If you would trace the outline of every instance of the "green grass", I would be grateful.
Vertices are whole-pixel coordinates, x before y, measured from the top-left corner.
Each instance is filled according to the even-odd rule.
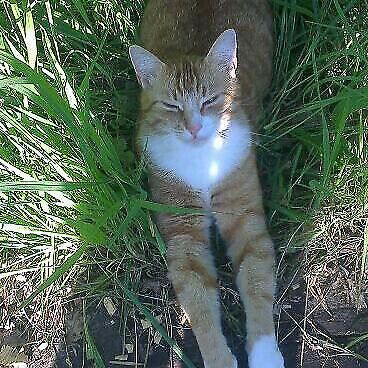
[[[368,102],[367,75],[367,58],[366,51],[368,36],[364,12],[367,8],[367,2],[348,2],[326,1],[322,5],[317,2],[299,2],[305,6],[301,9],[291,5],[280,12],[277,31],[279,35],[276,53],[276,67],[272,97],[263,125],[263,145],[269,153],[263,154],[268,160],[271,155],[271,166],[264,161],[262,165],[267,176],[266,183],[271,187],[268,205],[273,214],[272,223],[276,229],[284,229],[284,225],[289,223],[298,227],[301,222],[309,226],[301,229],[303,233],[301,247],[305,246],[305,230],[310,229],[312,235],[319,234],[319,239],[324,237],[316,228],[328,214],[337,214],[340,208],[347,207],[352,220],[363,219],[366,211],[367,175],[367,148],[366,107]],[[294,242],[294,247],[298,247],[298,242]],[[327,227],[319,230],[328,231]]]
[[[61,320],[50,318],[49,306],[60,305],[60,314],[66,313],[61,301],[78,293],[83,296],[88,305],[108,295],[120,294],[123,305],[123,321],[133,316],[135,307],[155,324],[155,307],[138,299],[141,275],[151,270],[165,270],[165,247],[151,218],[151,211],[165,211],[169,209],[150,202],[142,182],[145,165],[135,159],[132,150],[133,131],[137,113],[137,87],[126,50],[136,39],[138,22],[144,6],[143,1],[109,1],[35,2],[30,8],[26,1],[11,2],[2,0],[0,4],[0,195],[1,324],[7,324],[10,316],[37,341],[54,342]],[[274,0],[276,43],[274,81],[262,121],[259,154],[270,226],[283,261],[281,268],[291,272],[301,264],[295,264],[295,254],[303,254],[304,269],[318,271],[327,263],[345,267],[350,271],[356,301],[367,288],[367,194],[368,189],[367,150],[367,121],[368,91],[367,87],[368,3],[364,1],[286,1]],[[99,356],[86,326],[87,346],[98,367]],[[32,316],[32,328],[24,313]],[[354,349],[357,344],[353,341],[346,347]]]

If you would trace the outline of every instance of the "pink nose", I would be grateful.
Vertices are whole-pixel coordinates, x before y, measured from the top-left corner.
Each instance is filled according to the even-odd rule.
[[[192,135],[194,138],[197,134],[202,128],[202,124],[198,122],[193,123],[187,125],[189,126],[187,128],[188,130]]]

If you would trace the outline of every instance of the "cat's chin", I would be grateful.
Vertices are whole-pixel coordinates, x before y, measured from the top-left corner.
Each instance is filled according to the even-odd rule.
[[[205,143],[210,139],[207,137],[203,138],[199,137],[195,137],[197,138],[192,138],[189,140],[187,142],[192,145],[200,145]]]
[[[212,136],[212,134],[207,134],[205,135],[199,135],[195,137],[194,137],[191,135],[184,135],[180,137],[183,142],[196,146],[196,145],[200,145],[204,144],[210,140]]]

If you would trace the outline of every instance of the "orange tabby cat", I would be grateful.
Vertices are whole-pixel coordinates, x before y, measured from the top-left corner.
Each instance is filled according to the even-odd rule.
[[[274,279],[273,271],[274,255],[273,245],[265,225],[261,193],[251,132],[271,79],[273,42],[271,13],[266,0],[150,0],[144,15],[140,33],[145,48],[134,46],[130,47],[130,54],[142,91],[137,146],[147,156],[150,168],[150,187],[154,201],[175,206],[204,209],[209,215],[182,215],[160,214],[157,221],[168,247],[167,255],[169,274],[179,301],[190,319],[206,368],[237,368],[237,362],[227,345],[221,326],[215,267],[209,244],[209,223],[214,220],[227,245],[228,254],[233,263],[237,284],[246,309],[247,349],[250,368],[283,368],[284,364],[276,342],[273,319]]]

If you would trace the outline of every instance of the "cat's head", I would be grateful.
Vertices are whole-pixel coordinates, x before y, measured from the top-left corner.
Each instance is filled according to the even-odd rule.
[[[142,117],[141,122],[144,136],[154,135],[159,136],[174,135],[179,139],[190,144],[199,144],[218,134],[225,136],[238,92],[238,82],[236,76],[237,61],[236,56],[237,44],[235,31],[230,29],[223,32],[214,43],[204,58],[184,58],[169,63],[165,63],[152,53],[139,46],[130,46],[130,56],[139,82],[143,89],[142,93],[141,108]]]

